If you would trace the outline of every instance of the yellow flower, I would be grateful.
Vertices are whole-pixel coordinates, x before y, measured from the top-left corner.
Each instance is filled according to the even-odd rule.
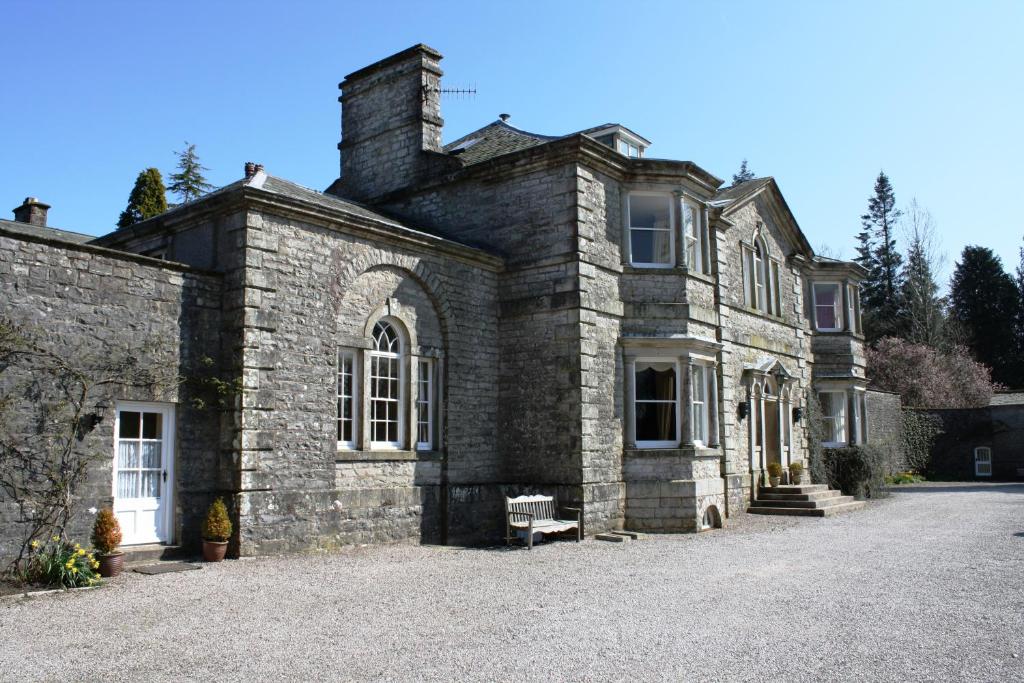
[[[97,561],[93,561],[92,563],[91,561],[91,568],[94,569],[94,570],[99,568],[99,564]]]
[[[78,568],[76,567],[72,567],[71,570],[72,574],[75,575],[78,573]]]
[[[80,544],[75,542],[74,547],[76,550],[80,550],[81,548]]]
[[[77,555],[80,556],[84,556],[86,555],[86,551],[83,549],[79,548],[77,551]]]
[[[32,540],[30,544],[30,545],[33,549],[37,549],[38,548],[40,544],[38,540]]]
[[[52,535],[52,541],[56,542],[60,540],[59,536],[54,535],[53,537]]]

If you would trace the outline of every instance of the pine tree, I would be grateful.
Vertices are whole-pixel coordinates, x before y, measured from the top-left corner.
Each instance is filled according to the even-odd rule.
[[[939,265],[939,257],[936,253],[936,240],[934,227],[930,213],[913,200],[907,212],[910,225],[907,231],[908,247],[900,299],[903,307],[900,313],[900,336],[914,344],[923,344],[936,348],[945,347],[947,340],[944,333],[945,321],[943,302],[938,295],[939,288],[933,274]]]
[[[126,209],[121,213],[117,224],[119,228],[124,228],[162,213],[167,210],[166,192],[160,172],[157,168],[149,168],[139,173],[129,197]]]
[[[896,206],[894,191],[884,171],[879,173],[874,186],[874,195],[869,199],[868,212],[861,216],[863,231],[858,237],[860,241],[858,262],[868,270],[868,274],[862,285],[862,303],[864,310],[864,325],[866,335],[870,341],[894,334],[898,327],[898,319],[902,289],[902,257],[896,249],[895,231],[902,213]]]
[[[186,147],[183,151],[176,153],[179,159],[177,167],[178,172],[170,175],[172,183],[169,189],[185,203],[194,200],[213,189],[213,185],[209,184],[203,175],[203,171],[210,170],[200,164],[199,159],[195,151],[195,144],[191,144],[185,141]]]
[[[739,172],[733,175],[733,185],[734,185],[751,180],[755,178],[755,174],[748,169],[748,163],[747,159],[743,159]]]
[[[966,246],[956,266],[951,283],[951,316],[960,323],[969,334],[969,344],[978,360],[992,368],[994,381],[1015,388],[1024,386],[1024,361],[1018,352],[1014,324],[1020,314],[1020,303],[1018,289],[1013,277],[1006,272],[1000,259],[991,249],[977,246]]]

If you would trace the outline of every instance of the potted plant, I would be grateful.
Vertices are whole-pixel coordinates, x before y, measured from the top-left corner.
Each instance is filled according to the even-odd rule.
[[[226,506],[222,498],[217,498],[211,505],[204,521],[202,530],[203,546],[203,559],[208,562],[218,562],[223,560],[226,553],[228,540],[232,533],[232,525],[228,515]]]
[[[782,468],[780,463],[776,462],[770,462],[767,466],[769,477],[770,487],[778,487],[781,481]]]
[[[97,551],[98,569],[100,576],[107,578],[115,577],[122,572],[124,561],[124,552],[117,550],[122,540],[122,533],[118,521],[111,508],[103,508],[97,512],[91,538],[93,545]]]
[[[800,484],[802,479],[803,465],[799,462],[793,462],[789,464],[790,483],[795,484]]]

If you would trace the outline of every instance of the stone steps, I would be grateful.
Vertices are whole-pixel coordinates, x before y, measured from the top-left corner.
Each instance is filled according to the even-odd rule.
[[[130,567],[141,566],[158,562],[164,560],[179,560],[183,558],[183,552],[181,546],[175,545],[153,544],[124,546],[120,548],[125,554],[124,567]]]
[[[864,508],[864,501],[857,501],[851,496],[843,496],[840,491],[832,490],[824,485],[794,485],[796,486],[761,487],[758,491],[758,498],[746,512],[755,514],[824,517]]]
[[[864,501],[855,501],[822,508],[769,507],[755,506],[748,508],[747,512],[755,514],[772,515],[805,516],[812,517],[827,517],[846,512],[858,510],[865,506]]]

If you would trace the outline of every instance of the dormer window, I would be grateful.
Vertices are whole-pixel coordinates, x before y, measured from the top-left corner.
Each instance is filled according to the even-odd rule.
[[[610,125],[596,129],[592,129],[584,133],[627,157],[632,158],[643,158],[646,148],[652,143],[621,125]]]
[[[618,151],[622,154],[632,158],[641,158],[641,148],[637,145],[633,144],[627,140],[620,137],[617,141]]]

